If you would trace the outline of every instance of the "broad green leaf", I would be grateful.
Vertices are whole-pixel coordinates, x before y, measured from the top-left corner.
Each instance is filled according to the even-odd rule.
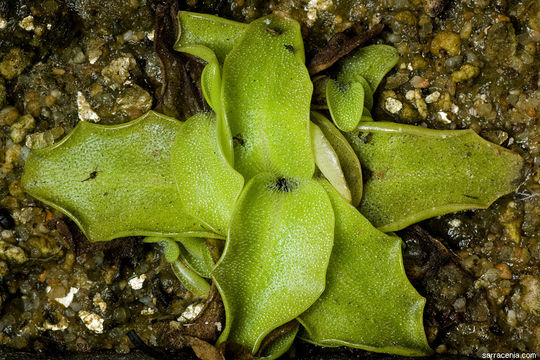
[[[269,344],[268,347],[264,348],[260,357],[261,360],[274,360],[279,358],[287,352],[292,345],[297,334],[299,329],[299,322],[295,321],[296,325],[294,328],[276,339]]]
[[[131,122],[114,126],[106,126],[80,122],[70,134],[53,146],[31,152],[27,160],[22,180],[23,187],[29,194],[61,211],[73,219],[91,241],[105,241],[124,236],[143,235],[217,236],[198,220],[187,214],[178,195],[171,169],[171,148],[182,124],[176,120],[154,112],[149,113]]]
[[[523,161],[519,155],[483,139],[471,130],[438,131],[414,126],[392,123],[362,122],[355,131],[346,135],[366,171],[371,176],[364,180],[364,194],[359,208],[360,212],[382,231],[395,231],[427,218],[457,211],[476,208],[486,208],[499,197],[513,191],[519,183]]]
[[[397,63],[399,59],[399,55],[397,51],[394,47],[386,45],[370,45],[359,49],[354,55],[344,60],[339,71],[338,79],[344,83],[356,81],[361,82],[360,77],[364,77],[373,93],[376,89],[383,78]]]
[[[317,125],[323,133],[325,137],[330,143],[337,155],[347,184],[350,191],[353,205],[359,206],[362,195],[362,172],[360,163],[354,151],[348,142],[339,130],[326,117],[321,114],[316,112],[311,112],[311,121]]]
[[[177,243],[173,240],[169,238],[151,237],[146,237],[142,242],[149,243],[159,243],[163,247],[163,251],[165,258],[167,262],[171,263],[178,259],[180,253],[180,249]]]
[[[258,174],[247,184],[238,201],[233,215],[225,249],[213,272],[215,282],[224,302],[226,314],[226,327],[217,342],[229,341],[243,345],[256,354],[263,338],[274,329],[294,319],[308,308],[320,295],[324,289],[326,271],[333,241],[334,217],[331,204],[322,186],[314,180],[281,178],[268,174]]]
[[[327,273],[326,288],[320,298],[305,312],[298,319],[307,331],[301,337],[306,337],[313,343],[325,346],[349,346],[372,351],[411,356],[427,355],[431,353],[423,327],[423,311],[425,299],[419,295],[407,279],[403,265],[401,251],[401,241],[398,237],[386,235],[375,228],[352,206],[343,200],[329,184],[325,182],[323,184],[331,200],[335,215],[335,232],[334,245]]]
[[[180,256],[177,260],[171,263],[171,267],[174,274],[187,290],[191,292],[197,296],[207,296],[210,291],[210,285],[204,278],[199,275],[185,264],[183,260]]]
[[[347,132],[354,130],[360,121],[364,105],[364,88],[361,83],[357,82],[341,83],[334,80],[328,80],[326,84],[326,97],[329,110],[333,121],[340,130]]]
[[[189,267],[202,277],[209,278],[211,277],[211,272],[214,265],[211,254],[206,243],[206,239],[200,238],[192,238],[184,237],[182,238],[173,239],[181,243],[179,250],[184,261]]]
[[[351,202],[351,194],[341,167],[339,158],[337,154],[330,143],[326,138],[324,134],[318,126],[311,121],[310,127],[315,163],[323,175],[348,202]]]
[[[309,110],[312,91],[312,84],[304,62],[304,49],[299,25],[296,21],[271,16],[252,21],[244,36],[226,58],[223,68],[223,109],[233,137],[234,149],[235,167],[247,180],[261,172],[269,172],[287,177],[311,178],[315,168],[309,133]]]
[[[173,173],[177,184],[177,190],[187,212],[204,223],[215,232],[222,235],[226,234],[236,199],[241,191],[244,183],[241,175],[230,166],[220,152],[216,141],[217,137],[217,127],[215,115],[211,113],[200,113],[187,120],[179,131],[172,152],[174,156],[171,161]]]
[[[248,25],[211,15],[180,11],[178,14],[178,24],[179,30],[177,40],[174,46],[175,50],[191,46],[203,46],[208,48],[215,53],[220,63],[223,63],[226,56],[240,39],[246,31]]]

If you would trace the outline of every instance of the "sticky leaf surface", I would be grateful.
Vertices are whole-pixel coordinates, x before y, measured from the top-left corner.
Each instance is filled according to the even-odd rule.
[[[399,55],[397,51],[394,47],[386,45],[371,45],[359,49],[355,54],[343,62],[340,69],[339,79],[344,82],[353,81],[362,82],[357,76],[363,77],[369,84],[372,91],[376,90],[380,82],[386,74],[395,66],[399,59]]]
[[[382,231],[395,231],[427,218],[461,210],[477,208],[486,208],[499,197],[513,191],[519,183],[523,161],[520,156],[506,149],[484,140],[471,130],[438,131],[414,126],[391,123],[373,123],[362,122],[356,131],[346,135],[370,178],[364,179],[364,194],[359,208],[360,212]]]
[[[229,224],[234,204],[244,184],[242,176],[231,167],[222,155],[217,144],[217,126],[215,114],[210,113],[200,113],[187,120],[178,132],[173,150],[174,156],[171,162],[177,185],[177,190],[186,210],[192,215],[205,223],[218,234],[225,235]]]
[[[115,126],[104,126],[81,122],[60,142],[50,147],[31,152],[27,160],[22,182],[24,189],[34,197],[58,209],[73,219],[91,241],[104,241],[124,236],[141,235],[180,235],[213,236],[211,232],[198,220],[187,214],[180,200],[171,170],[171,148],[182,124],[176,120],[151,112],[131,122]]]
[[[233,136],[235,167],[247,180],[260,172],[269,172],[283,176],[303,178],[311,178],[315,168],[309,136],[309,110],[312,91],[312,85],[304,61],[304,51],[299,24],[295,21],[270,16],[256,20],[250,24],[244,36],[226,58],[223,68],[223,110]]]
[[[374,351],[410,356],[428,355],[431,351],[427,343],[423,327],[423,308],[426,300],[420,296],[408,281],[403,266],[401,252],[401,240],[397,237],[386,235],[375,228],[352,206],[343,200],[329,184],[325,182],[324,186],[330,197],[335,212],[335,232],[334,245],[327,273],[326,289],[319,299],[304,313],[298,318],[307,331],[302,336],[317,344],[325,346],[349,346]]]
[[[313,180],[293,180],[280,178],[267,174],[259,174],[250,181],[241,195],[233,216],[225,250],[214,270],[214,279],[222,296],[226,312],[226,326],[218,342],[228,341],[242,344],[255,353],[266,335],[271,331],[295,318],[307,309],[320,295],[324,289],[326,271],[333,241],[334,218],[330,201],[321,185]]]
[[[249,25],[229,20],[212,15],[195,13],[191,12],[181,11],[178,14],[179,34],[174,47],[177,51],[180,48],[195,45],[204,46],[212,50],[216,55],[221,64],[234,45],[243,35]]]
[[[347,132],[354,130],[360,121],[364,105],[364,89],[361,83],[356,82],[352,82],[344,84],[330,79],[326,84],[326,97],[329,110],[333,121],[340,130]]]

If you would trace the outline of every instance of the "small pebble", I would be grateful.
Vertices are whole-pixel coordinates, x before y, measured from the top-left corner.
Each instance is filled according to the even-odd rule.
[[[434,91],[434,92],[425,97],[425,102],[429,104],[429,103],[433,103],[439,100],[440,96],[441,95],[439,91]]]
[[[390,97],[385,100],[385,107],[390,113],[395,114],[397,113],[401,110],[403,106],[402,102],[394,98],[390,98]]]
[[[416,75],[410,81],[411,85],[416,88],[427,88],[430,84],[430,82],[426,79],[420,76]]]

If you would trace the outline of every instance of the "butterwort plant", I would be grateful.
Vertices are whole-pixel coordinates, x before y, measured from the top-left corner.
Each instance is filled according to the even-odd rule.
[[[460,210],[488,207],[495,199],[516,189],[524,162],[520,156],[481,138],[470,130],[440,131],[407,125],[372,120],[373,93],[386,73],[399,61],[396,49],[385,45],[368,45],[338,64],[336,77],[326,82],[326,97],[331,121],[324,115],[310,110],[313,85],[305,63],[304,47],[298,22],[272,15],[244,24],[201,13],[179,12],[179,35],[174,49],[200,57],[207,63],[200,78],[204,96],[213,111],[196,115],[183,122],[152,111],[133,121],[112,127],[80,122],[70,134],[53,146],[29,153],[22,182],[27,193],[71,217],[91,241],[106,241],[123,236],[145,236],[145,242],[161,242],[174,272],[187,289],[200,296],[208,294],[212,281],[221,295],[226,313],[225,326],[217,343],[238,343],[256,355],[270,332],[294,320],[294,324],[263,351],[267,359],[277,358],[289,348],[296,337],[320,346],[345,346],[408,356],[423,356],[431,353],[423,327],[424,300],[407,280],[402,261],[402,241],[393,232],[426,218]],[[215,264],[204,239],[223,241],[224,250]]]

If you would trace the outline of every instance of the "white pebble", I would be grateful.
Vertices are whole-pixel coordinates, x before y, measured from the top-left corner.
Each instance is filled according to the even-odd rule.
[[[19,26],[23,29],[27,31],[33,31],[35,27],[33,21],[34,21],[34,17],[30,15],[24,18],[19,22]]]
[[[61,304],[65,307],[68,308],[73,300],[74,295],[79,291],[79,289],[74,287],[71,287],[67,295],[63,297],[54,299],[55,301]]]
[[[390,98],[386,98],[385,103],[385,107],[390,113],[394,114],[398,113],[401,110],[403,106],[402,102],[396,99],[392,98],[388,97]]]
[[[78,312],[78,314],[80,318],[88,329],[94,332],[99,334],[103,333],[103,332],[104,326],[103,328],[104,319],[102,318],[98,315],[94,313],[83,310],[82,310]]]
[[[133,290],[138,290],[142,289],[145,279],[147,278],[145,274],[143,274],[138,277],[134,277],[129,280],[128,282],[130,286]]]
[[[427,96],[426,95],[425,102],[428,103],[433,103],[439,100],[440,96],[441,95],[439,91],[435,91],[433,92]]]
[[[78,91],[77,96],[78,115],[80,120],[83,121],[91,121],[98,122],[100,119],[96,112],[93,110],[91,106],[86,99],[82,92]]]

